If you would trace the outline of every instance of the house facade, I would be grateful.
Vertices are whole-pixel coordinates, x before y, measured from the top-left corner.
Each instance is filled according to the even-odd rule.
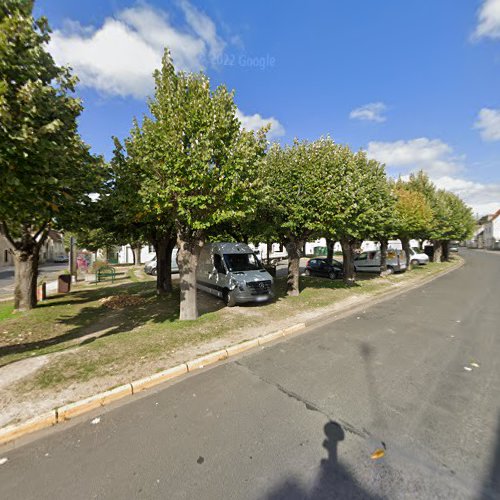
[[[499,210],[493,214],[482,217],[478,222],[478,225],[471,239],[467,241],[467,246],[470,248],[474,248],[496,250],[500,250],[500,210]]]
[[[500,250],[500,209],[496,213],[491,215],[489,219],[484,226],[484,247],[488,249],[496,250]]]
[[[40,251],[39,262],[42,263],[49,262],[59,255],[66,255],[62,234],[56,231],[51,230]],[[0,235],[0,267],[8,267],[14,265],[14,260],[11,251],[11,246],[8,240],[2,235]]]

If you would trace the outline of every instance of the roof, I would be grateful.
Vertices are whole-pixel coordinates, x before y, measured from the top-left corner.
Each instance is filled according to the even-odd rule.
[[[500,216],[500,208],[498,211],[491,215],[490,221],[492,221],[496,219],[496,218]]]
[[[55,242],[62,242],[63,240],[63,238],[62,234],[54,230],[49,230],[48,234],[49,235],[47,236]]]

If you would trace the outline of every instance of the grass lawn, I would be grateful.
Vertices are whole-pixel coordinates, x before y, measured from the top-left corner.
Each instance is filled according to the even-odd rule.
[[[292,321],[303,313],[321,309],[354,295],[374,295],[401,283],[418,281],[456,264],[452,263],[432,263],[403,274],[382,278],[366,275],[358,275],[359,279],[355,286],[349,288],[340,281],[333,281],[323,278],[301,277],[302,293],[297,297],[285,297],[285,278],[278,278],[276,284],[277,298],[273,303],[228,308],[219,300],[203,293],[199,294],[200,317],[197,321],[178,322],[178,288],[169,296],[156,296],[154,280],[138,276],[133,272],[114,284],[88,285],[69,294],[49,299],[27,313],[12,313],[12,304],[6,303],[0,304],[0,367],[21,359],[59,351],[66,351],[63,356],[58,356],[34,374],[18,382],[15,390],[24,395],[34,390],[59,389],[107,375],[121,375],[124,382],[137,372],[137,366],[164,360],[164,369],[177,350],[230,336],[233,332],[247,329],[255,333],[262,327],[287,318]],[[105,303],[109,296],[118,302],[116,308],[110,308],[111,303]],[[128,303],[122,308],[120,302]]]

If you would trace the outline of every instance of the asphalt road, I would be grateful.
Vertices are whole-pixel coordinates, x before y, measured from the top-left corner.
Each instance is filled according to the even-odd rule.
[[[5,499],[88,499],[92,498],[225,499],[347,499],[418,498],[481,499],[500,498],[500,255],[468,252],[464,267],[431,283],[343,319],[319,325],[311,331],[194,375],[167,387],[135,398],[115,408],[90,415],[47,431],[18,447],[0,449],[0,456],[9,460],[0,467],[0,498]],[[376,460],[369,457],[376,449],[384,449],[385,456]],[[90,423],[98,415],[99,423]]]
[[[0,298],[5,297],[12,296],[14,292],[14,267],[2,268],[0,266]],[[44,263],[39,266],[39,274],[41,275],[47,276],[47,279],[56,279],[57,275],[69,267],[67,263]]]

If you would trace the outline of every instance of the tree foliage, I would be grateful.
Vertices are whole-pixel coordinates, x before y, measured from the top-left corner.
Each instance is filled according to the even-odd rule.
[[[67,68],[57,66],[46,49],[50,31],[45,17],[35,20],[32,16],[32,2],[19,0],[6,0],[0,8],[0,229],[10,242],[16,263],[16,308],[32,308],[36,302],[35,286],[39,250],[51,228],[61,228],[78,220],[90,200],[88,196],[98,185],[100,160],[93,157],[78,134],[76,120],[82,109],[81,101],[73,96],[76,80]]]
[[[155,72],[156,91],[154,98],[149,101],[150,116],[145,116],[141,125],[135,123],[127,147],[127,152],[141,163],[141,184],[138,192],[145,212],[150,216],[172,221],[175,228],[179,250],[179,265],[181,277],[181,319],[194,319],[197,315],[195,276],[197,255],[209,230],[216,226],[230,221],[236,223],[255,210],[255,198],[253,193],[257,186],[257,165],[267,146],[264,129],[257,133],[241,130],[232,94],[223,85],[212,90],[207,76],[202,73],[192,73],[176,72],[168,50],[162,60],[162,69]]]

